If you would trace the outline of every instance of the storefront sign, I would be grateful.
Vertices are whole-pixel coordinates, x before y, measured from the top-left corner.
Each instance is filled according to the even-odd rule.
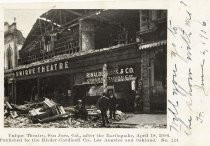
[[[48,72],[51,72],[61,70],[68,69],[69,67],[68,61],[64,61],[66,62],[61,62],[50,64],[39,66],[35,67],[22,70],[16,71],[15,73],[16,77],[26,76],[36,74]]]
[[[130,81],[134,79],[134,73],[135,75],[134,68],[132,67],[124,67],[120,68],[108,69],[108,74],[107,78],[108,82],[115,82]],[[86,74],[86,81],[89,83],[103,83],[103,71],[102,70],[100,71],[87,72]]]

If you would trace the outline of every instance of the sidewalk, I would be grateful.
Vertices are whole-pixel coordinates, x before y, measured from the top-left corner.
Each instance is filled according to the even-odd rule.
[[[134,125],[132,124],[138,125],[135,127],[140,128],[166,128],[167,122],[167,115],[165,114],[129,114],[128,113],[129,117],[128,119],[117,122],[113,122],[116,124],[130,124]]]

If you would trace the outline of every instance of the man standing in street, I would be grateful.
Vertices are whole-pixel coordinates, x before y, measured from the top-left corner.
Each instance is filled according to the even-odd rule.
[[[105,124],[105,121],[108,125],[109,122],[107,117],[107,113],[109,105],[109,100],[107,96],[106,97],[106,93],[103,93],[101,97],[99,98],[97,103],[98,107],[101,112],[102,123],[102,127],[103,127],[107,126]]]
[[[112,116],[115,120],[116,105],[116,97],[115,97],[113,92],[112,91],[109,95],[109,99],[110,103],[109,107],[110,113],[110,119],[112,119]]]
[[[134,102],[135,113],[140,113],[142,111],[143,105],[143,101],[142,94],[141,94],[137,91]]]

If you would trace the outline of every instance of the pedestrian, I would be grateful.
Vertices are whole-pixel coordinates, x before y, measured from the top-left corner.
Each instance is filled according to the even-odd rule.
[[[109,105],[110,117],[108,118],[112,119],[112,116],[115,120],[116,105],[116,98],[113,93],[112,91],[109,96]]]
[[[137,91],[134,102],[135,113],[139,113],[141,111],[143,106],[142,107],[143,100],[141,94],[138,92]]]
[[[103,93],[101,97],[98,99],[97,104],[98,107],[101,112],[102,123],[102,127],[104,127],[106,126],[105,122],[106,123],[108,124],[109,122],[107,117],[107,113],[109,105],[109,100],[107,96],[106,97],[106,93]]]
[[[85,120],[87,120],[88,113],[86,109],[84,104],[83,104],[82,100],[78,100],[77,102],[79,103],[75,106],[74,110],[75,118],[81,118]]]

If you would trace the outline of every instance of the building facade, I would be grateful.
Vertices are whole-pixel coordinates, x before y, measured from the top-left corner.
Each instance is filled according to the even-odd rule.
[[[136,92],[142,93],[143,101],[143,106],[142,113],[166,112],[166,64],[167,38],[166,34],[167,30],[167,10],[161,10],[90,10],[68,10],[70,9],[60,10],[51,10],[41,15],[32,28],[21,49],[18,61],[18,66],[13,69],[14,77],[13,86],[15,93],[13,97],[14,101],[18,104],[28,101],[34,101],[46,97],[51,98],[57,102],[68,105],[74,105],[78,99],[83,99],[87,105],[94,105],[98,97],[105,90],[114,92],[118,100],[118,108],[123,111],[133,111],[134,101]]]
[[[14,92],[12,87],[12,83],[14,79],[14,72],[11,70],[18,66],[19,52],[23,45],[25,39],[22,34],[20,30],[17,29],[16,22],[13,22],[10,26],[8,22],[5,22],[4,25],[4,67],[5,75],[4,79],[5,85],[5,98],[10,97],[11,100],[14,95],[13,94]]]

